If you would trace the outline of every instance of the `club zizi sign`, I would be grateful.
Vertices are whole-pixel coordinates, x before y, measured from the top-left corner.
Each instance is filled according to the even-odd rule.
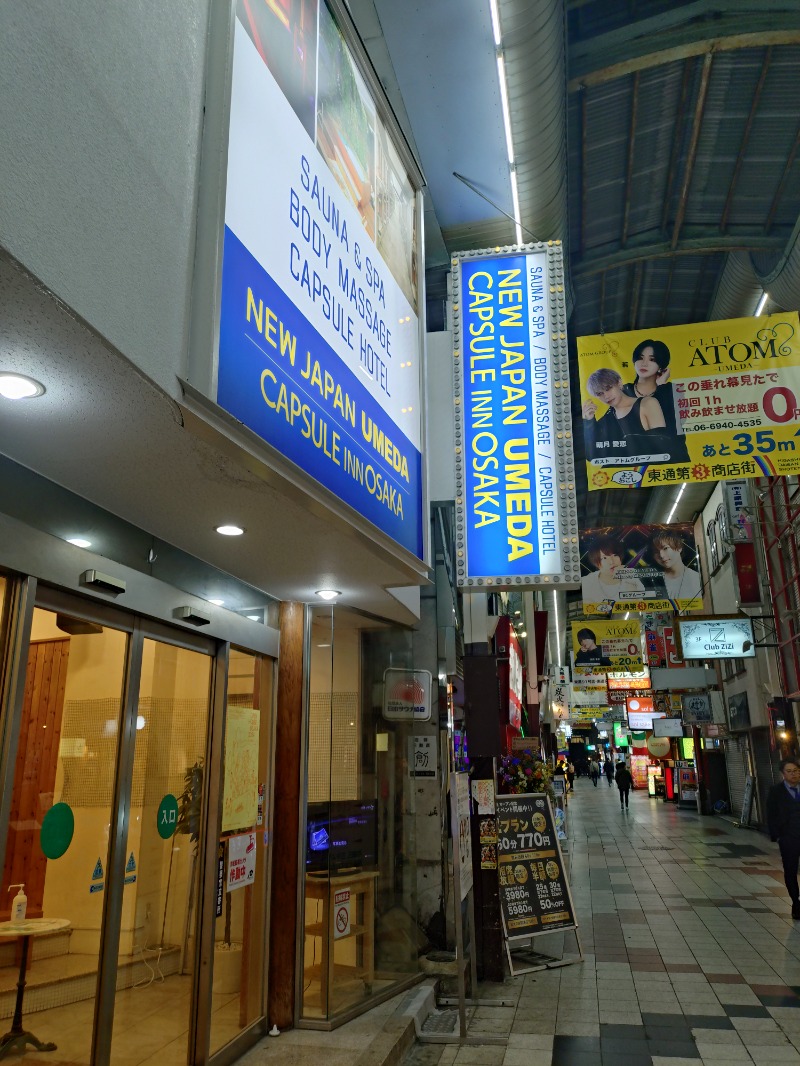
[[[453,257],[455,369],[457,580],[462,587],[540,584],[575,587],[580,577],[574,482],[562,248],[558,242],[462,253]]]

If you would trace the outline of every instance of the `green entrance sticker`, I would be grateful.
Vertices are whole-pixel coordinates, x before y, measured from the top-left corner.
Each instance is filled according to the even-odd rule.
[[[40,845],[43,853],[49,859],[61,858],[68,849],[72,841],[74,833],[74,813],[68,804],[61,802],[54,805],[44,816],[40,832]]]
[[[178,802],[174,795],[168,794],[163,797],[159,805],[157,813],[157,829],[160,836],[165,840],[171,838],[174,834],[177,827],[178,811]]]

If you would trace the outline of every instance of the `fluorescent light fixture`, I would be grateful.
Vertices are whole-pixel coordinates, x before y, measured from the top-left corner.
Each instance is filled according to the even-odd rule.
[[[490,0],[490,9],[497,67],[508,162],[509,166],[512,200],[512,212],[515,224],[515,239],[517,244],[522,244],[522,229],[519,221],[520,213],[515,160],[508,96],[507,83],[497,0]]]
[[[685,481],[681,487],[665,524],[669,524],[672,520],[678,507],[681,498],[686,488],[687,483]]]
[[[769,298],[769,294],[765,291],[764,291],[756,309],[755,314],[755,318],[761,315],[764,309]]]
[[[624,620],[628,620],[630,616],[631,611],[629,611],[625,614],[624,619]]]
[[[33,379],[23,375],[3,372],[0,376],[0,396],[10,400],[17,400],[41,396],[46,391],[44,385]]]
[[[215,605],[220,606],[224,605],[225,602],[224,599],[218,598],[211,598],[208,602]]]
[[[497,0],[490,0],[490,10],[492,25],[494,41],[496,47],[499,47],[501,40],[501,35],[499,19],[498,3]]]
[[[516,165],[514,164],[511,168],[510,176],[512,195],[513,212],[515,223],[515,239],[517,244],[523,244],[522,228],[519,221],[520,211],[517,182]]]
[[[72,538],[67,538],[67,542],[74,545],[85,549],[91,547],[92,542],[90,540],[80,537],[70,537]]]
[[[226,524],[216,527],[216,532],[224,536],[241,536],[244,532],[244,528],[230,524]]]
[[[562,664],[561,648],[560,623],[558,609],[558,595],[555,591],[552,593],[553,597],[553,607],[555,623],[555,627],[557,651],[557,663]]]
[[[333,601],[341,595],[341,591],[330,589],[319,589],[315,594],[325,601]]]
[[[261,616],[256,614],[249,614],[251,615],[247,615],[247,618],[254,621],[259,622],[261,621]]]

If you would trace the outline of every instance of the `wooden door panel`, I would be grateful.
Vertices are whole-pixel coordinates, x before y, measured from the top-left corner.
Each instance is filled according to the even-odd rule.
[[[0,920],[10,916],[11,896],[8,891],[9,885],[24,882],[28,902],[27,913],[30,918],[42,916],[46,861],[39,845],[39,835],[43,817],[52,805],[56,778],[70,640],[66,638],[31,642],[27,667],[24,701],[16,763],[10,820],[0,897]]]

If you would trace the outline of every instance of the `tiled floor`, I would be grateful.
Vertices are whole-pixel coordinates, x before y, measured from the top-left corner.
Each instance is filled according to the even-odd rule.
[[[734,828],[730,823],[680,810],[635,791],[629,811],[620,812],[617,790],[579,778],[569,810],[572,853],[571,881],[586,957],[583,964],[532,974],[481,990],[486,997],[512,1006],[479,1007],[470,1031],[509,1035],[507,1047],[415,1046],[403,1066],[701,1066],[800,1064],[800,922],[792,923],[776,847],[759,833]]]

